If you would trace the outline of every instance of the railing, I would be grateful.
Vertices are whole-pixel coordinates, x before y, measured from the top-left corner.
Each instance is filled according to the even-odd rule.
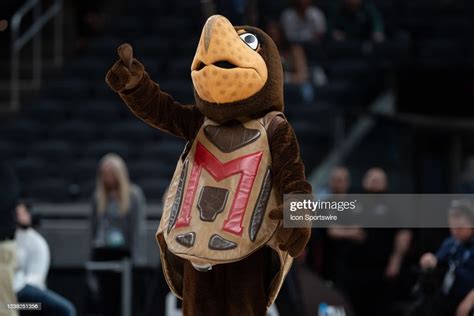
[[[131,263],[129,259],[124,259],[120,261],[106,261],[102,262],[92,261],[86,262],[85,267],[87,271],[110,271],[115,272],[121,274],[121,316],[132,316],[132,290],[132,268]]]
[[[63,4],[63,0],[54,0],[54,3],[44,12],[42,12],[41,0],[29,0],[12,16],[11,23],[11,66],[10,89],[10,111],[18,111],[20,102],[20,92],[24,89],[39,89],[41,85],[41,77],[43,65],[42,54],[42,43],[41,30],[51,19],[55,18],[54,29],[54,52],[53,65],[57,67],[61,66],[63,61],[62,46],[63,48],[63,16],[62,12]],[[20,53],[23,47],[31,40],[33,41],[32,46],[33,51],[32,60],[32,80],[29,82],[24,82],[20,80]],[[20,35],[20,28],[23,18],[32,10],[33,19],[33,23],[24,33]]]

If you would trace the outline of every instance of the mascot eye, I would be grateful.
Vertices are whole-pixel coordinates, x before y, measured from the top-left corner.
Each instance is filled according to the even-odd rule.
[[[259,43],[257,38],[254,34],[250,33],[244,33],[240,35],[240,37],[244,43],[254,50],[256,50],[258,46]]]

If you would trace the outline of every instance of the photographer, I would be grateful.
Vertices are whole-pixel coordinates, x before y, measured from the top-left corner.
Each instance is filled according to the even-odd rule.
[[[474,237],[473,233],[474,219],[474,213],[469,201],[465,200],[453,201],[449,212],[449,225],[451,236],[445,240],[436,254],[428,253],[424,254],[420,260],[420,266],[425,271],[446,267],[447,271],[442,278],[441,288],[437,290],[433,297],[433,311],[429,311],[429,315],[454,315],[456,310],[461,311],[462,304],[469,304],[468,296],[474,287]],[[424,312],[423,309],[424,304],[420,303],[416,308],[416,316]],[[469,310],[471,306],[463,308]],[[467,314],[457,314],[460,315],[467,316]]]

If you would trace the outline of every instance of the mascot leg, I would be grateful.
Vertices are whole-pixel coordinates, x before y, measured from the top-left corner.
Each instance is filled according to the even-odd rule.
[[[183,311],[184,315],[196,315],[217,316],[224,315],[235,316],[239,315],[258,316],[262,316],[266,315],[266,307],[267,295],[266,290],[268,282],[267,261],[267,249],[263,249],[258,251],[245,259],[234,263],[214,266],[212,270],[208,272],[200,272],[194,269],[190,263],[186,262],[184,269],[183,300]]]

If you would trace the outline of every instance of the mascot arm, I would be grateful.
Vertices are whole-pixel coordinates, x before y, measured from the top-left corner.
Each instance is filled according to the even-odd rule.
[[[272,156],[272,168],[273,178],[279,194],[311,194],[311,185],[306,181],[304,166],[300,156],[298,144],[293,130],[288,122],[282,117],[276,116],[270,124],[268,132],[270,148]],[[276,234],[280,249],[284,251],[288,251],[291,256],[296,257],[303,251],[311,235],[311,228],[307,227],[297,228],[285,228],[281,225]],[[271,219],[282,221],[283,217],[283,205],[281,205],[271,211],[269,215]]]
[[[121,44],[118,49],[119,60],[111,67],[106,76],[106,81],[113,91],[118,93],[123,100],[135,115],[150,125],[179,137],[189,140],[193,139],[200,127],[203,121],[203,116],[194,105],[183,105],[175,101],[169,94],[162,92],[158,84],[152,81],[142,65],[137,59],[133,58],[133,50],[130,44]]]
[[[152,81],[146,72],[145,72],[138,86],[133,89],[120,92],[120,96],[134,114],[145,122],[154,127],[180,137],[190,140],[194,138],[203,122],[204,117],[194,105],[183,105],[175,101],[169,94],[162,92],[158,84]]]

